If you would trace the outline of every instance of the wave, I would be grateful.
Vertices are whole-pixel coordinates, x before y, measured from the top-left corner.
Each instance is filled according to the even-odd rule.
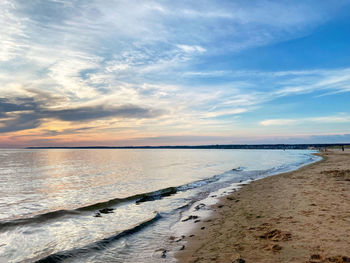
[[[79,212],[74,210],[56,210],[58,211],[54,211],[42,214],[37,215],[33,217],[27,218],[16,219],[7,221],[0,222],[0,232],[8,230],[8,228],[15,227],[22,225],[33,224],[37,224],[64,216],[69,215],[79,214]]]
[[[15,227],[22,225],[33,224],[38,224],[47,221],[53,220],[61,217],[73,215],[80,215],[86,212],[90,212],[97,211],[113,206],[123,203],[131,201],[136,201],[141,200],[146,197],[156,196],[161,195],[167,195],[167,191],[168,192],[173,190],[171,188],[168,188],[148,193],[139,194],[131,196],[124,198],[117,198],[109,200],[104,202],[100,202],[70,210],[58,210],[46,213],[36,215],[32,217],[17,219],[6,221],[0,222],[0,231],[8,230],[8,228]]]
[[[221,175],[216,175],[209,178],[196,181],[186,184],[179,186],[173,187],[169,187],[151,192],[138,194],[134,195],[124,198],[116,198],[106,201],[92,204],[74,209],[70,210],[58,210],[46,213],[36,215],[32,217],[16,219],[12,220],[4,221],[0,222],[0,232],[6,231],[10,228],[19,226],[24,225],[33,224],[37,224],[56,219],[60,217],[80,215],[87,212],[97,212],[100,210],[113,206],[128,202],[134,202],[138,205],[144,202],[159,200],[166,197],[176,194],[178,192],[184,191],[195,188],[200,187],[219,180],[225,173]],[[235,169],[228,172],[236,171]]]
[[[74,248],[70,250],[62,251],[49,255],[35,262],[38,263],[53,263],[60,262],[66,259],[73,257],[82,256],[82,255],[96,251],[104,250],[108,245],[122,237],[132,234],[144,228],[160,219],[161,215],[157,212],[153,217],[146,220],[130,228],[117,233],[109,237],[102,239],[90,244],[79,248]]]
[[[141,193],[124,198],[116,198],[106,201],[96,203],[70,210],[58,210],[33,216],[32,217],[16,219],[0,222],[0,232],[4,232],[10,228],[30,224],[36,224],[41,223],[59,218],[59,217],[80,215],[87,212],[97,212],[103,209],[108,209],[111,207],[128,202],[135,202],[136,205],[146,202],[158,200],[175,194],[178,192],[186,191],[190,189],[197,188],[217,181],[224,176],[229,174],[230,175],[235,174],[239,176],[235,178],[238,179],[240,183],[245,178],[252,180],[256,180],[262,176],[271,175],[282,172],[293,170],[308,163],[317,161],[318,160],[317,156],[312,156],[310,159],[301,163],[299,162],[286,165],[283,165],[264,170],[256,170],[246,171],[246,167],[238,167],[218,175],[203,179],[179,186],[171,187],[145,193]]]

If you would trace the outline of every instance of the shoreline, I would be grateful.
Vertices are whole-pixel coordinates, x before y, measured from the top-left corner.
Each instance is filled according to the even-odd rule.
[[[178,237],[177,242],[183,241],[181,244],[185,242],[183,237],[190,235],[198,228],[196,223],[210,219],[214,212],[216,204],[217,205],[231,194],[239,190],[246,185],[250,184],[255,181],[264,179],[265,178],[281,174],[293,172],[299,170],[304,167],[317,163],[321,162],[325,159],[320,156],[319,152],[315,152],[310,154],[310,156],[316,156],[319,158],[310,158],[310,161],[302,163],[297,166],[293,166],[289,167],[286,171],[278,171],[271,174],[268,173],[261,178],[256,179],[248,178],[250,179],[241,180],[238,182],[232,183],[214,191],[209,192],[207,196],[192,203],[190,207],[186,210],[181,212],[181,216],[179,220],[173,228],[173,232],[174,236],[171,236],[171,240],[176,237]],[[240,167],[236,168],[240,170]]]
[[[212,213],[209,217],[193,226],[193,231],[182,240],[186,242],[182,251],[175,253],[175,258],[180,262],[305,262],[350,262],[350,152],[347,148],[345,152],[335,150],[315,154],[324,158],[322,160],[303,166],[296,170],[275,175],[251,182],[240,189],[219,199],[218,203],[210,207]]]

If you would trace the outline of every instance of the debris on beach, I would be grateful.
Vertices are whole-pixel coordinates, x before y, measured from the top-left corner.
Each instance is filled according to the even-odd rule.
[[[198,216],[194,215],[191,215],[189,216],[185,219],[182,220],[182,222],[187,222],[185,221],[191,220],[198,219]]]
[[[112,208],[102,208],[104,209],[100,209],[99,212],[104,214],[113,213],[114,209]]]
[[[168,251],[166,249],[162,248],[155,250],[155,252],[161,252],[161,253],[160,257],[162,258],[166,258],[167,257],[167,253]]]
[[[183,240],[184,236],[183,235],[180,239],[179,237],[177,240],[175,236],[170,236],[169,238],[170,242],[179,242]]]
[[[195,210],[197,210],[197,211],[205,207],[206,205],[203,203],[198,204],[200,205],[195,206]]]
[[[102,214],[106,214],[113,213],[113,211],[116,209],[112,208],[104,208],[99,210],[97,211],[99,212],[95,212],[94,217],[102,217],[101,213]]]

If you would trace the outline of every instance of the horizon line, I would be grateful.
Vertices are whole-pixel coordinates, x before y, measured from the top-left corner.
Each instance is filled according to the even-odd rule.
[[[226,148],[231,149],[262,148],[269,148],[269,147],[278,149],[282,149],[287,147],[292,148],[300,148],[319,147],[342,146],[350,146],[350,143],[296,143],[286,144],[282,143],[270,144],[266,144],[260,143],[262,144],[218,144],[196,145],[161,145],[155,146],[149,145],[135,146],[131,145],[127,146],[92,146],[33,146],[29,146],[21,149],[133,149],[131,148],[138,149],[145,149],[154,148],[152,149],[161,148],[219,148],[224,149]]]

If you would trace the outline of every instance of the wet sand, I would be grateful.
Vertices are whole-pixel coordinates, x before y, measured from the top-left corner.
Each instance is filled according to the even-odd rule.
[[[194,232],[184,238],[187,242],[184,249],[175,255],[179,262],[235,262],[239,263],[262,262],[305,262],[309,263],[324,262],[350,262],[350,150],[346,148],[346,152],[335,150],[319,154],[325,159],[319,162],[304,167],[296,171],[282,174],[255,181],[230,195],[221,199],[219,203],[211,208],[214,212],[211,218],[197,223]]]

